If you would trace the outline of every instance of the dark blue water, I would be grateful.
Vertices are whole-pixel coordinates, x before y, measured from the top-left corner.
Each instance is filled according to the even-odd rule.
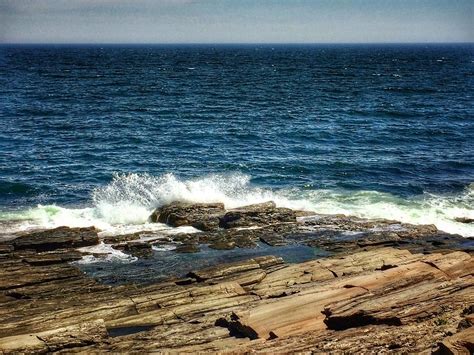
[[[93,191],[111,183],[114,173],[148,173],[144,187],[168,173],[184,184],[218,173],[222,181],[241,174],[251,181],[230,186],[233,195],[256,186],[289,199],[302,199],[322,210],[338,212],[346,206],[349,213],[372,216],[378,210],[382,216],[423,222],[436,220],[438,211],[445,220],[472,215],[472,183],[474,179],[474,45],[420,45],[208,46],[0,46],[0,210],[21,210],[38,205],[94,206]],[[378,200],[385,204],[377,208]]]

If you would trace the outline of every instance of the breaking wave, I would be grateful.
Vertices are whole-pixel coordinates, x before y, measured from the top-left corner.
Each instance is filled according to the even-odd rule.
[[[114,234],[122,234],[145,230],[159,230],[165,233],[174,233],[172,229],[161,224],[147,223],[148,217],[156,207],[175,201],[196,202],[223,202],[227,209],[272,200],[279,206],[311,211],[327,214],[343,214],[369,218],[385,218],[413,224],[434,224],[441,230],[466,236],[474,236],[474,225],[454,221],[459,217],[474,218],[474,184],[467,186],[464,192],[456,195],[443,195],[425,194],[410,198],[403,198],[387,193],[372,191],[352,191],[321,189],[311,190],[297,188],[280,190],[274,190],[253,186],[249,175],[238,174],[211,175],[195,179],[183,180],[172,174],[167,174],[157,177],[146,174],[115,174],[111,183],[92,192],[92,205],[86,208],[69,208],[52,205],[42,205],[25,211],[0,214],[0,220],[4,222],[15,220],[14,227],[18,230],[42,227],[49,228],[64,225],[74,227],[93,225],[107,233]]]

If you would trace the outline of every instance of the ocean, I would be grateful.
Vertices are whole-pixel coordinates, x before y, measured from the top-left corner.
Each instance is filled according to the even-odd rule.
[[[370,218],[384,218],[419,224],[435,224],[439,229],[467,237],[474,236],[474,224],[456,222],[456,217],[474,218],[474,44],[420,45],[42,45],[4,45],[0,47],[0,220],[3,234],[43,227],[95,225],[105,233],[116,234],[147,230],[174,231],[146,221],[154,208],[175,200],[194,202],[223,202],[229,208],[271,200],[282,206],[331,214],[344,214]]]

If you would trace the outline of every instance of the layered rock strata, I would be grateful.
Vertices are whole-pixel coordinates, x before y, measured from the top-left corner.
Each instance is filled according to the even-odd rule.
[[[300,242],[326,249],[332,256],[291,265],[274,256],[264,256],[192,271],[182,277],[169,279],[149,285],[131,284],[116,286],[103,285],[90,278],[69,262],[82,258],[78,247],[99,243],[98,231],[92,228],[72,229],[65,228],[31,233],[4,241],[0,246],[0,353],[123,352],[275,352],[284,353],[308,351],[320,352],[383,353],[422,352],[468,354],[473,352],[474,298],[474,263],[471,240],[445,234],[430,226],[410,226],[391,221],[369,221],[341,216],[299,217],[302,213],[279,210],[273,205],[229,211],[241,221],[231,226],[220,223],[229,212],[217,206],[208,209],[210,217],[218,215],[218,222],[207,216],[201,204],[201,217],[173,211],[186,219],[185,225],[198,225],[203,220],[212,221],[210,231],[172,236],[171,241],[190,246],[226,242],[237,248],[255,247],[256,243],[274,240],[284,243]],[[108,241],[122,246],[123,250],[146,258],[147,243],[139,235],[114,237]],[[148,238],[148,244],[156,243],[158,239]]]

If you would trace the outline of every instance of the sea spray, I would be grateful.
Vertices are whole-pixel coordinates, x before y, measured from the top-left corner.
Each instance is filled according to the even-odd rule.
[[[192,203],[223,202],[227,209],[272,200],[279,206],[328,214],[344,214],[367,218],[386,218],[414,224],[434,224],[441,230],[466,236],[474,236],[474,225],[454,221],[458,217],[474,218],[474,184],[469,184],[462,193],[451,195],[438,195],[426,193],[406,198],[387,193],[375,191],[359,191],[324,189],[316,189],[310,190],[297,188],[276,190],[268,189],[253,185],[250,176],[241,173],[227,174],[215,174],[192,179],[183,180],[171,173],[160,176],[134,173],[130,174],[115,174],[109,184],[92,191],[92,203],[90,207],[82,208],[69,208],[51,205],[38,207],[25,211],[3,215],[2,220],[22,219],[21,228],[53,227],[63,225],[76,227],[93,225],[109,234],[121,234],[144,230],[165,231],[169,227],[148,222],[148,217],[155,208],[174,201],[180,201]]]
[[[119,250],[115,249],[110,244],[101,243],[93,246],[79,248],[78,250],[84,253],[91,253],[88,255],[86,255],[81,259],[74,263],[81,264],[87,264],[106,261],[113,262],[127,263],[132,262],[138,260],[136,257],[126,254]]]
[[[108,205],[127,204],[146,208],[149,210],[176,201],[196,203],[215,202],[221,202],[225,204],[227,209],[277,198],[279,197],[271,191],[251,185],[250,176],[238,173],[230,174],[215,174],[193,179],[183,180],[170,173],[157,177],[146,174],[114,174],[112,182],[107,186],[94,190],[92,195],[95,206]]]

